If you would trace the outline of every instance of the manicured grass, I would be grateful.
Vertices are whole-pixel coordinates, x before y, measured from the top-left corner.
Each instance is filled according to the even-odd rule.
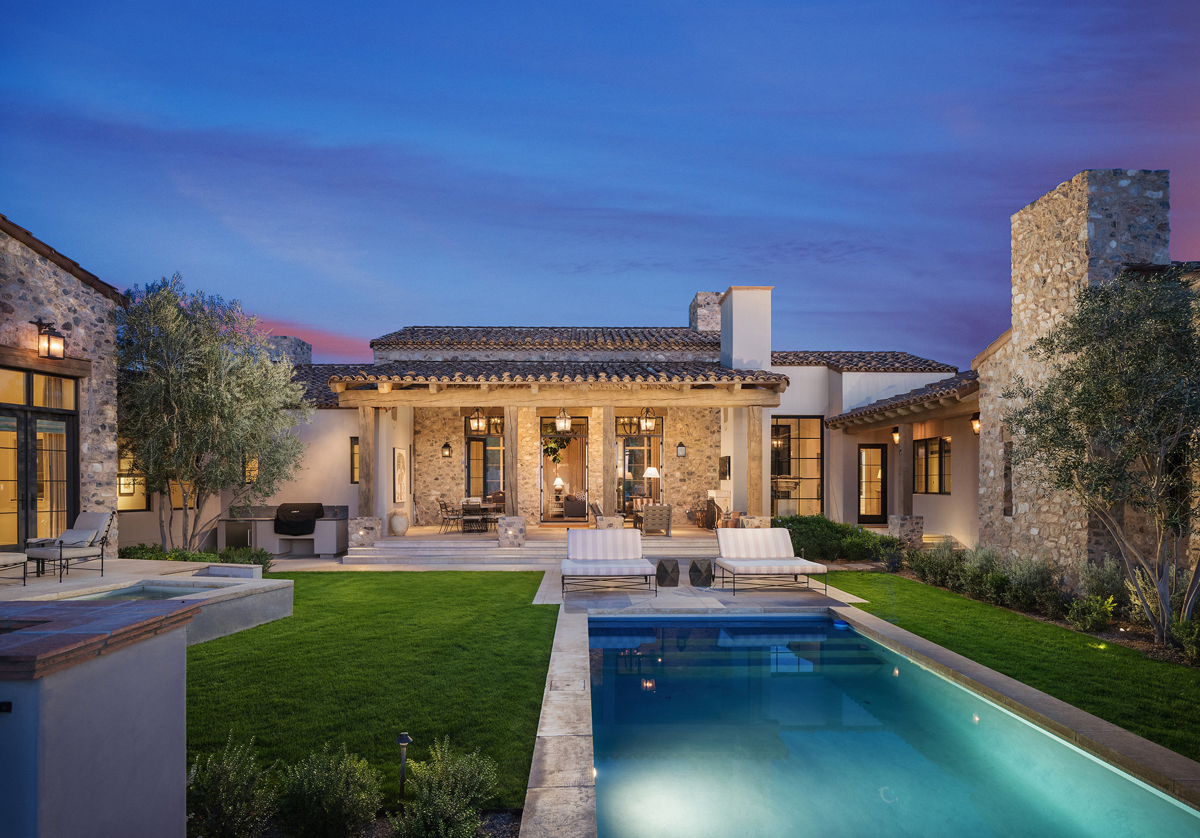
[[[455,750],[479,750],[499,764],[496,806],[523,806],[558,607],[532,604],[542,572],[337,572],[268,574],[294,580],[294,616],[193,647],[188,650],[188,757],[221,750],[231,730],[236,741],[254,738],[262,759],[295,762],[330,741],[336,749],[342,742],[385,773],[386,808],[394,809],[398,798],[399,748],[393,742],[402,729],[415,738],[408,759],[426,759],[431,742],[448,735]]]
[[[870,601],[856,606],[933,642],[1188,757],[1200,760],[1200,669],[1149,659],[1136,651],[911,580],[883,573],[831,572],[828,584]]]

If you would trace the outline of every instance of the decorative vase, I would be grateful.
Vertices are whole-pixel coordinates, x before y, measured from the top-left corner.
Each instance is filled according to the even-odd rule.
[[[409,526],[408,516],[399,512],[394,512],[390,518],[390,524],[393,535],[400,536],[404,536]]]

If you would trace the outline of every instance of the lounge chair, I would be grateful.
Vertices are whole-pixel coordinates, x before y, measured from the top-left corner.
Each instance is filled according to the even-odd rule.
[[[735,596],[739,577],[743,580],[743,590],[755,590],[808,587],[811,575],[823,575],[827,581],[827,566],[804,560],[802,549],[800,558],[795,556],[789,531],[783,528],[757,529],[720,528],[716,530],[719,550],[715,565],[720,571],[721,588],[725,588],[725,580],[730,578]],[[799,582],[802,575],[804,579],[803,587]],[[827,582],[823,589],[827,593]]]
[[[635,530],[615,529],[567,529],[567,559],[561,561],[562,592],[614,589],[652,590],[657,595],[656,565],[642,558],[640,532]]]
[[[80,569],[98,570],[102,577],[104,572],[104,554],[114,513],[96,512],[83,512],[77,517],[73,527],[56,538],[40,538],[28,540],[25,552],[26,561],[36,561],[40,572],[47,561],[57,564],[61,583],[64,574],[69,573],[70,565],[100,559],[100,568],[89,567]]]
[[[23,587],[27,582],[27,567],[28,561],[25,555],[21,553],[6,553],[0,553],[0,570],[16,568],[18,567],[22,569],[22,577]]]

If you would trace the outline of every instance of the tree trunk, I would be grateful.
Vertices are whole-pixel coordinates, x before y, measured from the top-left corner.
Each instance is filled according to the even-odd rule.
[[[160,542],[165,550],[168,544],[169,522],[165,517],[165,511],[170,508],[170,502],[169,493],[158,492],[160,500],[159,509]]]

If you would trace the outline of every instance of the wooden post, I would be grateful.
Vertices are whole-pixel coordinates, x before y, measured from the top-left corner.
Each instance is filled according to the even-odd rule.
[[[898,473],[898,493],[895,514],[902,516],[913,516],[914,462],[913,456],[914,452],[913,427],[912,423],[899,424],[900,432],[900,440],[897,447]]]
[[[602,475],[601,508],[604,516],[612,516],[616,514],[616,486],[617,482],[616,457],[615,411],[613,405],[604,405],[602,409]]]
[[[504,411],[504,473],[505,515],[510,516],[518,515],[518,409],[514,406],[505,406]]]
[[[374,446],[376,419],[374,407],[359,407],[359,481],[358,485],[359,517],[374,517],[374,464],[375,450]]]
[[[763,418],[761,406],[747,407],[747,515],[753,517],[763,515],[763,458],[762,435]]]

